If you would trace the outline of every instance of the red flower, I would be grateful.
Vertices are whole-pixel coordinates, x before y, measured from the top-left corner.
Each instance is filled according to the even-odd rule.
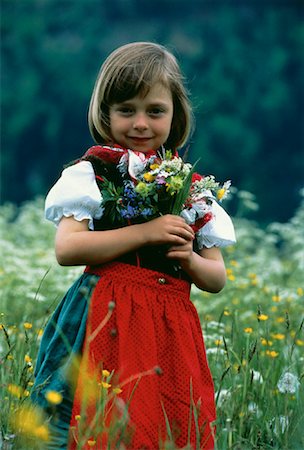
[[[194,232],[196,233],[200,229],[208,222],[213,218],[213,214],[211,212],[207,212],[203,217],[199,219],[192,225],[190,225]]]
[[[97,145],[99,146],[93,146],[87,150],[87,151],[83,157],[92,156],[90,155],[95,156],[99,158],[105,162],[106,163],[118,164],[122,156],[126,153],[127,153],[127,150],[119,146],[111,147],[103,146]]]
[[[192,183],[196,182],[194,181],[199,181],[203,179],[203,176],[197,173],[193,173],[192,178]]]

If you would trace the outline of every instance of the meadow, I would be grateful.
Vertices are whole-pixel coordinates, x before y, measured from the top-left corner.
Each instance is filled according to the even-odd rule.
[[[278,449],[299,450],[304,448],[304,388],[304,338],[303,334],[304,272],[303,230],[304,216],[304,202],[287,223],[272,223],[264,230],[254,222],[247,219],[241,209],[234,219],[238,242],[234,247],[227,248],[224,253],[227,271],[227,283],[223,292],[213,295],[192,288],[192,299],[198,310],[201,320],[209,362],[214,379],[216,393],[217,415],[216,450]],[[39,198],[18,208],[11,203],[0,207],[1,251],[0,285],[1,289],[0,328],[0,449],[42,449],[48,438],[48,429],[43,417],[31,406],[30,395],[33,383],[33,374],[38,347],[45,324],[64,293],[84,268],[64,268],[57,265],[53,252],[54,226],[43,219],[43,200]],[[243,205],[251,201],[250,196],[243,193]],[[170,450],[175,447],[169,441],[162,447]],[[50,401],[55,404],[61,399],[54,394]],[[93,440],[86,445],[97,448]],[[111,386],[104,381],[103,387]]]

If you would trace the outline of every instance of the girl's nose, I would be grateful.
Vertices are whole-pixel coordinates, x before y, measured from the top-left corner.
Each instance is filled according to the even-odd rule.
[[[134,119],[133,128],[139,130],[146,130],[148,127],[147,121],[145,115],[143,114],[137,114]]]

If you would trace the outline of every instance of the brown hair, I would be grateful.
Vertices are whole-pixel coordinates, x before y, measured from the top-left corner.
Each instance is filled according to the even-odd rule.
[[[183,84],[183,77],[175,57],[164,46],[148,42],[135,42],[120,47],[111,53],[102,65],[96,81],[90,103],[88,116],[89,128],[92,136],[97,143],[103,143],[111,141],[109,118],[109,107],[115,103],[123,102],[140,94],[144,96],[155,83],[160,82],[171,90],[173,101],[173,116],[171,130],[165,147],[173,149],[180,147],[185,144],[190,134],[192,122],[192,110],[186,90]]]

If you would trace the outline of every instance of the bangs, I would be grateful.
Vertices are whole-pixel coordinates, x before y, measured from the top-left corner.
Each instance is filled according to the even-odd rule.
[[[112,78],[113,81],[109,83],[105,93],[105,102],[109,107],[115,103],[120,103],[139,95],[143,98],[147,95],[152,86],[158,83],[162,83],[165,87],[169,87],[168,77],[163,69],[160,65],[158,60],[154,61],[150,61],[148,65],[146,60],[141,63],[133,66],[129,65],[119,69],[117,75]]]

